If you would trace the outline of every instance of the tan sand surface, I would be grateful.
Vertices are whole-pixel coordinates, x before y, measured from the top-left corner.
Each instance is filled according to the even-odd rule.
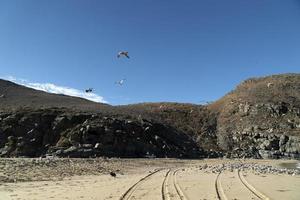
[[[94,174],[74,175],[65,177],[63,179],[51,178],[47,180],[43,177],[35,178],[31,181],[19,181],[17,175],[15,181],[4,181],[0,182],[0,200],[109,200],[129,199],[134,200],[140,199],[151,200],[207,200],[211,199],[228,200],[254,200],[261,199],[296,200],[300,199],[300,176],[296,175],[265,173],[259,173],[249,170],[231,170],[215,171],[210,168],[203,170],[200,166],[208,165],[212,166],[221,165],[225,163],[238,163],[242,162],[246,163],[269,164],[276,166],[281,162],[290,162],[292,161],[238,160],[185,160],[157,159],[149,160],[141,159],[131,160],[133,159],[123,160],[110,160],[101,174]],[[87,166],[84,161],[78,161],[78,172],[82,164],[87,171]],[[110,169],[117,172],[117,176],[113,177],[108,173]],[[48,176],[51,175],[51,170],[47,168]],[[60,165],[57,161],[56,169]],[[3,169],[1,173],[7,174]],[[24,177],[19,171],[20,177]],[[103,162],[101,159],[96,162]],[[42,172],[46,171],[43,167]],[[63,165],[66,170],[68,169]]]
[[[217,174],[210,173],[206,173],[202,171],[198,170],[194,168],[189,168],[191,169],[185,169],[183,172],[182,170],[177,173],[177,181],[179,185],[186,197],[186,199],[217,199],[217,195],[215,187],[215,181],[217,177]]]
[[[264,175],[257,175],[253,173],[244,173],[246,181],[251,185],[258,189],[256,191],[260,192],[271,199],[278,199],[299,200],[300,198],[300,176],[282,175],[276,175],[272,174]]]

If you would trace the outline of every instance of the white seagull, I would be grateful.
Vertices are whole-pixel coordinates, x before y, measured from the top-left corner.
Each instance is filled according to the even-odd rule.
[[[122,56],[124,56],[128,58],[129,59],[130,58],[127,51],[120,51],[117,56],[119,58]]]
[[[123,82],[127,79],[123,78],[125,79],[122,79],[118,81],[115,82],[115,84],[117,84],[121,86],[125,83]]]

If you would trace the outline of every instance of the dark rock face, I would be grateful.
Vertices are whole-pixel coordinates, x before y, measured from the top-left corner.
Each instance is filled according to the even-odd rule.
[[[203,152],[199,149],[194,141],[189,136],[179,132],[172,128],[158,123],[155,123],[145,120],[134,121],[117,119],[112,117],[104,117],[100,115],[94,115],[90,114],[61,112],[49,109],[45,110],[27,111],[12,113],[1,113],[0,130],[0,155],[7,157],[15,156],[38,157],[36,156],[54,155],[64,157],[92,157],[97,156],[120,157],[187,157],[194,158],[204,156]]]

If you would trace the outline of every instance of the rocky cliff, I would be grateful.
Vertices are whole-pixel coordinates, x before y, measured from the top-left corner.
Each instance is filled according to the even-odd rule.
[[[113,106],[95,103],[79,98],[50,94],[16,85],[7,81],[0,81],[0,88],[4,94],[0,99],[0,156],[28,156],[32,157],[50,155],[77,157],[107,156],[112,157],[171,157],[192,158],[225,156],[230,157],[279,158],[285,157],[300,158],[300,74],[283,74],[249,79],[238,85],[236,89],[232,91],[219,100],[208,105],[183,104],[179,103],[146,103],[123,106]]]
[[[244,156],[251,155],[255,157],[269,157],[273,158],[284,157],[290,157],[299,158],[300,148],[300,74],[286,74],[250,79],[245,81],[234,90],[218,101],[208,107],[211,110],[218,113],[216,134],[218,139],[218,146],[229,153],[226,154],[233,156]]]
[[[41,109],[37,110],[20,110],[12,112],[5,112],[0,114],[0,150],[1,156],[16,156],[35,157],[49,155],[54,155],[64,157],[94,157],[98,156],[119,157],[175,157],[196,158],[202,155],[201,151],[190,137],[183,133],[178,131],[173,128],[159,123],[154,123],[143,119],[132,121],[134,120],[119,119],[98,114],[85,113],[59,109]]]

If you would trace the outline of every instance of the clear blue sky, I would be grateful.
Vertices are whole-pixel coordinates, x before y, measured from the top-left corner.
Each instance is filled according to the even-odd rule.
[[[80,89],[94,87],[97,94],[103,96],[105,100],[112,104],[124,104],[140,102],[172,101],[198,103],[204,100],[208,101],[217,99],[234,88],[239,82],[249,77],[291,72],[300,72],[300,0],[152,0],[22,0],[0,0],[0,76],[12,76],[40,83],[48,83]],[[120,49],[129,51],[130,59],[117,59],[116,54]],[[125,77],[128,81],[121,87],[116,86],[114,82]]]

